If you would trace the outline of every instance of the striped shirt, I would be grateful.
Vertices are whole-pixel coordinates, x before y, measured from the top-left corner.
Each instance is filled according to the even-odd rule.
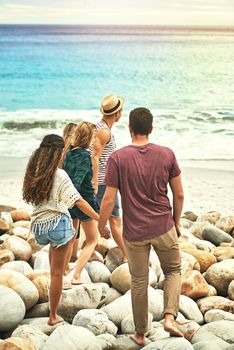
[[[108,160],[111,154],[112,154],[116,147],[115,138],[113,134],[112,135],[111,130],[106,124],[99,122],[96,124],[96,128],[99,129],[107,129],[110,133],[110,139],[108,143],[105,146],[101,155],[99,159],[99,164],[98,181],[98,185],[102,185],[105,184],[105,172]]]

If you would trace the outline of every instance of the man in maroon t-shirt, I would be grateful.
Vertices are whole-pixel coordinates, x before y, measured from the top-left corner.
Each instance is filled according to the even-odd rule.
[[[149,255],[152,245],[157,253],[165,276],[164,287],[164,329],[172,335],[177,336],[183,336],[177,328],[175,320],[178,314],[181,283],[181,260],[178,242],[178,238],[180,234],[179,223],[183,205],[183,191],[180,174],[181,172],[174,154],[172,150],[149,142],[149,135],[152,130],[153,115],[147,108],[137,108],[130,112],[129,127],[133,143],[116,151],[109,157],[106,173],[106,191],[102,203],[100,212],[99,229],[101,235],[105,236],[104,228],[113,208],[117,191],[121,193],[123,216],[123,236],[128,259],[129,268],[131,275],[131,290],[133,313],[135,325],[135,333],[131,338],[138,344],[142,346],[145,342],[145,335],[148,325],[148,294],[147,296]],[[171,188],[173,196],[173,213],[167,194],[168,183]]]

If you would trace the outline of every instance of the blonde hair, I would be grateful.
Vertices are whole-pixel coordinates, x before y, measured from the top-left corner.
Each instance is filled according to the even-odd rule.
[[[77,124],[71,122],[71,123],[66,124],[63,130],[63,137],[65,144],[70,143],[72,136],[74,131],[77,126]]]
[[[63,164],[65,156],[67,152],[71,145],[71,141],[74,131],[77,126],[77,124],[71,122],[67,124],[66,124],[63,130],[63,139],[65,144],[63,152],[61,159],[59,163],[59,167],[62,168],[63,168]]]
[[[83,121],[84,122],[79,123],[76,127],[72,129],[72,134],[70,138],[65,143],[64,151],[63,152],[59,166],[63,169],[63,165],[65,157],[67,152],[71,146],[76,147],[85,148],[89,148],[94,132],[96,129],[96,125],[92,123]]]
[[[71,139],[71,144],[73,147],[88,148],[89,148],[91,142],[94,134],[95,128],[96,130],[96,125],[92,123],[83,121],[79,124],[77,126],[74,131],[73,135]]]

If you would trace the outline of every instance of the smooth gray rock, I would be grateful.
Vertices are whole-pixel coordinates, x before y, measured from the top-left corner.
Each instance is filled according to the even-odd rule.
[[[16,327],[23,319],[25,315],[26,308],[24,303],[20,296],[13,290],[10,288],[4,286],[0,286],[0,331],[4,332],[12,329]]]
[[[220,350],[222,349],[226,349],[226,348],[228,345],[228,343],[217,336],[213,333],[207,330],[208,329],[203,329],[204,326],[198,330],[192,338],[191,340],[191,344],[195,344],[205,340],[216,344],[219,346]]]
[[[109,283],[110,281],[111,272],[109,270],[104,264],[98,261],[92,261],[88,263],[87,263],[85,268],[86,268],[91,279],[94,283],[98,282]]]
[[[92,332],[85,328],[71,325],[64,325],[57,328],[48,339],[43,349],[44,350],[102,350],[101,346]]]
[[[47,317],[42,317],[38,318],[30,318],[26,319],[26,318],[21,321],[20,325],[28,325],[36,328],[48,336],[53,333],[55,329],[62,326],[63,325],[67,324],[67,322],[63,322],[56,324],[52,326],[48,325],[48,322],[49,318]]]
[[[180,312],[189,320],[193,320],[199,324],[203,324],[204,322],[203,316],[197,305],[195,301],[188,297],[184,295],[181,295],[180,297],[179,308]]]
[[[234,321],[230,321],[222,320],[221,321],[217,321],[209,323],[201,327],[202,328],[198,330],[198,332],[202,329],[202,331],[207,331],[212,333],[221,339],[229,343],[229,344],[234,343]]]
[[[49,302],[45,302],[47,303],[36,304],[34,307],[27,311],[26,316],[26,318],[34,318],[45,317],[49,317],[49,311],[50,313],[49,306]]]
[[[124,334],[133,334],[135,331],[135,326],[134,322],[133,317],[132,315],[127,315],[121,322],[121,333]],[[152,326],[152,323],[153,317],[149,312],[148,315],[148,330],[151,330]]]
[[[205,226],[202,232],[202,235],[203,239],[207,240],[216,245],[217,246],[218,246],[223,242],[232,242],[233,238],[228,234],[222,230],[210,224],[210,225]]]
[[[117,299],[123,295],[120,292],[113,288],[109,288],[107,291],[106,295],[105,296],[100,302],[98,306],[99,309],[101,307],[109,304],[113,301]]]
[[[35,253],[34,268],[34,270],[50,270],[49,259],[48,253],[45,251],[39,251]]]
[[[42,350],[48,338],[49,337],[36,328],[28,325],[22,325],[15,329],[11,336],[14,337],[18,337],[24,339],[30,339],[34,345],[36,350]]]
[[[25,276],[30,273],[34,271],[33,270],[29,264],[28,262],[24,261],[11,261],[6,263],[1,266],[1,269],[9,269],[15,271],[24,275]]]
[[[228,312],[221,310],[217,309],[213,309],[206,312],[204,318],[206,323],[207,323],[224,320],[230,321],[234,321],[234,314],[230,312]]]
[[[167,338],[153,342],[143,347],[142,350],[193,350],[193,346],[187,340],[183,338],[169,337],[171,338]]]
[[[209,341],[203,340],[205,341],[201,341],[193,345],[194,350],[220,350],[220,346],[218,344],[211,342],[213,341]]]
[[[86,328],[90,330],[94,335],[98,335],[106,333],[114,335],[116,334],[118,329],[117,328],[113,322],[109,320],[107,315],[104,311],[100,310],[92,309],[83,309],[78,312],[74,318],[72,322],[72,325],[85,327]]]
[[[61,303],[58,310],[59,315],[63,317],[65,321],[71,322],[77,313],[79,311],[83,309],[95,309],[98,305],[101,299],[102,295],[102,286],[98,284],[86,284],[82,285],[79,285],[74,288],[67,290],[63,290]]]
[[[126,294],[113,301],[109,304],[101,308],[101,310],[105,312],[108,316],[108,317],[118,328],[121,324],[121,322],[127,315],[132,314],[131,295],[130,293],[126,293]]]
[[[144,348],[138,345],[132,340],[127,336],[120,336],[114,341],[112,350],[137,350],[142,349]],[[150,342],[148,339],[147,342]]]
[[[97,340],[101,346],[102,350],[112,350],[113,346],[113,344],[116,339],[113,335],[109,334],[102,334],[97,336],[96,335]]]

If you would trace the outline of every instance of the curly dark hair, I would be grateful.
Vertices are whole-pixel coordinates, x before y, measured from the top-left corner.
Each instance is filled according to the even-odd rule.
[[[64,146],[64,142],[63,138],[59,136],[54,134],[46,135],[40,144],[39,148],[34,151],[29,160],[25,173],[22,192],[23,198],[26,202],[31,204],[38,205],[45,201],[49,200],[51,190],[53,182],[54,175],[59,163],[63,150]]]

